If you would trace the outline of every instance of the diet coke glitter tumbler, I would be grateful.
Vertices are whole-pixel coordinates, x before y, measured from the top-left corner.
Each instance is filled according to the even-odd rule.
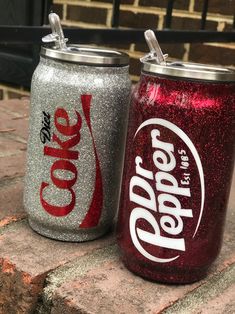
[[[156,49],[152,49],[157,43],[147,34],[152,41],[150,54],[143,59],[143,66],[140,81],[133,92],[129,115],[129,124],[126,147],[118,226],[118,240],[123,260],[128,269],[145,278],[155,281],[173,283],[189,283],[202,279],[207,273],[208,269],[219,253],[221,246],[227,203],[233,170],[234,150],[235,72],[228,69],[188,63],[165,63],[165,57]]]
[[[50,22],[53,30],[52,34],[43,39],[47,42],[55,40],[55,47],[49,48],[41,47],[41,60],[33,76],[31,90],[31,111],[28,150],[28,158],[24,201],[25,207],[29,215],[30,226],[40,234],[56,239],[68,241],[84,241],[94,239],[104,234],[111,226],[116,213],[119,194],[119,186],[121,173],[130,87],[128,59],[126,54],[115,51],[72,45],[66,46],[58,16],[51,13]]]

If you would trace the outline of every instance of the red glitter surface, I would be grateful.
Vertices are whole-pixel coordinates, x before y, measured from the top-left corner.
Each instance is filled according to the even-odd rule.
[[[221,246],[227,203],[232,176],[234,156],[234,132],[235,84],[230,84],[168,79],[142,74],[140,81],[133,92],[130,111],[120,205],[117,236],[123,260],[126,266],[132,271],[143,277],[156,281],[174,283],[187,283],[199,280],[205,276],[210,266],[219,253]],[[130,200],[130,182],[132,177],[136,175],[136,164],[134,159],[138,156],[142,158],[141,167],[153,173],[153,179],[144,178],[154,191],[157,206],[156,211],[146,208],[154,218],[159,228],[161,236],[176,239],[184,239],[185,250],[170,249],[142,241],[137,235],[139,244],[145,251],[153,256],[163,259],[167,259],[178,256],[175,260],[168,262],[156,262],[145,257],[136,247],[130,234],[130,215],[136,207],[144,207]],[[175,235],[165,232],[170,225],[166,223],[163,231],[162,224],[165,219],[172,222],[176,227],[179,222],[172,208],[172,215],[159,212],[159,196],[164,192],[157,190],[155,176],[159,171],[153,161],[153,155],[156,150],[152,145],[151,131],[157,129],[160,133],[159,140],[173,145],[176,164],[173,170],[168,172],[177,180],[179,187],[190,187],[190,197],[172,193],[179,201],[182,209],[191,209],[193,217],[177,217],[183,221],[182,231]],[[202,165],[205,187],[205,200],[202,213],[201,211],[202,189],[198,167],[194,154],[180,137],[171,130],[163,126],[150,124],[137,131],[142,123],[153,118],[163,119],[174,124],[186,134],[193,144],[199,156]],[[135,230],[143,230],[153,234],[155,233],[153,226],[147,220],[139,218],[136,223]],[[134,192],[145,198],[149,197],[143,189],[136,186]],[[189,175],[188,185],[183,184],[185,173]],[[185,152],[182,159],[181,151]],[[186,160],[188,164],[182,163]]]

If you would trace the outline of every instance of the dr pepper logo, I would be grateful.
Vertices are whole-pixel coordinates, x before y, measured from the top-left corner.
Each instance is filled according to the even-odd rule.
[[[138,128],[134,136],[134,144],[139,147],[138,139],[143,131],[147,132],[147,141],[149,155],[147,160],[144,153],[143,155],[140,149],[134,160],[135,171],[129,182],[129,198],[131,206],[131,210],[129,220],[129,227],[131,239],[138,252],[153,262],[163,263],[170,262],[176,259],[180,256],[180,252],[186,251],[187,247],[187,240],[184,235],[185,221],[197,219],[190,236],[194,238],[198,230],[203,213],[205,196],[205,189],[204,176],[202,164],[197,150],[192,142],[185,132],[176,125],[164,119],[156,118],[145,120]],[[198,210],[196,215],[192,206],[192,199],[196,197],[192,190],[190,165],[194,164],[194,174],[197,178],[199,187]],[[167,255],[161,256],[162,251],[167,252]],[[174,145],[169,139],[174,137]]]

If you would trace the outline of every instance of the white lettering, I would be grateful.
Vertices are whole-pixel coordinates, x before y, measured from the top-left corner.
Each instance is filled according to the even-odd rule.
[[[183,232],[184,224],[183,218],[192,218],[193,214],[192,209],[188,209],[182,208],[179,196],[191,197],[190,184],[190,171],[187,170],[179,179],[179,182],[173,174],[169,173],[175,169],[177,160],[174,155],[174,145],[160,140],[161,132],[157,129],[151,130],[151,143],[154,150],[152,157],[153,164],[157,168],[154,172],[147,169],[143,168],[143,160],[140,156],[136,156],[135,161],[136,174],[130,179],[129,192],[130,201],[140,206],[134,208],[131,213],[129,222],[130,234],[133,243],[137,250],[144,256],[150,260],[161,263],[169,262],[177,259],[180,255],[169,258],[162,258],[158,255],[161,251],[156,250],[156,255],[153,248],[150,253],[145,244],[152,245],[157,248],[158,247],[172,250],[185,251],[185,239],[178,235]],[[143,127],[153,124],[157,124],[167,128],[176,135],[187,145],[194,157],[199,173],[201,185],[202,197],[201,210],[199,219],[194,236],[199,225],[203,208],[204,200],[204,191],[203,170],[199,156],[195,147],[187,135],[182,130],[172,123],[166,120],[154,118],[143,122],[137,130],[134,137],[135,138],[137,134]],[[187,154],[187,150],[181,149],[176,151],[180,156],[179,170],[183,167],[189,167],[189,158]],[[148,180],[155,180],[155,186],[158,198],[156,200],[155,192]],[[177,239],[171,236],[178,236]],[[185,186],[179,186],[179,183]]]
[[[143,162],[142,158],[138,156],[135,158],[136,168],[136,173],[139,174],[139,175],[149,179],[153,180],[153,172],[152,172],[141,167],[140,164],[144,163]]]
[[[156,184],[156,189],[159,191],[175,194],[180,195],[191,197],[190,189],[189,188],[181,187],[178,186],[178,183],[174,176],[168,173],[164,172],[157,172],[155,176]],[[167,184],[163,182],[171,183],[169,184]]]
[[[160,232],[159,227],[153,215],[147,210],[143,208],[137,207],[132,210],[130,217],[129,223],[130,233],[133,243],[139,252],[144,256],[150,260],[156,262],[164,263],[169,262],[177,258],[178,256],[172,258],[166,259],[159,258],[152,255],[146,251],[140,243],[139,239],[147,243],[152,244],[155,246],[165,247],[169,248],[169,246],[173,249],[176,245],[179,249],[184,247],[184,239],[174,239],[160,236]],[[139,219],[143,219],[149,223],[153,227],[154,233],[148,232],[136,227],[137,222]]]
[[[145,180],[144,179],[137,176],[133,176],[130,181],[129,189],[129,193],[130,201],[131,201],[146,208],[150,209],[154,211],[157,211],[156,205],[156,201],[155,194],[150,184]],[[134,192],[134,188],[140,188],[145,192],[147,193],[148,197],[141,196]]]
[[[174,152],[174,148],[173,144],[168,143],[160,141],[157,137],[160,136],[160,131],[156,129],[155,129],[151,131],[152,143],[152,147],[164,150],[168,155],[168,159],[166,154],[162,151],[158,150],[155,151],[153,155],[153,160],[156,167],[157,168],[163,171],[167,171],[167,172],[171,171],[175,168],[176,164],[176,161],[174,156],[172,152]],[[169,163],[168,161],[169,158]]]

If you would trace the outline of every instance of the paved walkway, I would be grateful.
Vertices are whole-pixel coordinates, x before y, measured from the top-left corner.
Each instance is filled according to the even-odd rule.
[[[90,314],[117,314],[154,313],[177,314],[197,313],[230,314],[235,313],[235,182],[234,179],[230,200],[222,252],[205,280],[189,285],[176,286],[152,283],[135,276],[123,267],[120,261],[114,235],[110,234],[99,240],[82,244],[58,242],[39,236],[29,228],[22,204],[23,182],[26,148],[28,120],[28,99],[18,100],[0,101],[0,314],[46,313],[57,314],[73,314],[77,313]]]

